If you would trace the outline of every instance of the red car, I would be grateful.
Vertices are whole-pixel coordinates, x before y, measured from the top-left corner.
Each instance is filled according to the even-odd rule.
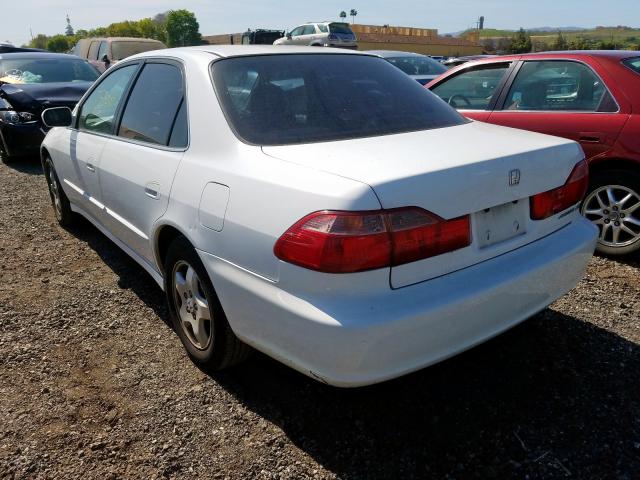
[[[494,57],[466,63],[445,73],[427,85],[432,91],[471,119],[568,138],[580,142],[590,165],[590,186],[581,208],[583,214],[600,228],[598,251],[615,256],[640,250],[640,52],[628,51],[580,51],[575,52],[554,52]]]

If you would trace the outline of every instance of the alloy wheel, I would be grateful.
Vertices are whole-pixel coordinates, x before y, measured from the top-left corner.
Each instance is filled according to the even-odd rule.
[[[47,179],[52,202],[55,211],[56,217],[60,220],[62,217],[62,202],[58,183],[54,168],[50,160],[47,160],[47,168],[48,172]]]
[[[175,305],[180,321],[180,325],[189,341],[198,349],[203,350],[207,349],[211,342],[213,334],[211,310],[198,275],[191,265],[184,261],[180,261],[175,264],[172,275],[173,281],[173,290]]]
[[[594,190],[588,194],[582,205],[581,211],[584,216],[599,227],[599,243],[608,247],[624,247],[632,244],[640,240],[640,194],[625,186],[619,185],[605,185]]]

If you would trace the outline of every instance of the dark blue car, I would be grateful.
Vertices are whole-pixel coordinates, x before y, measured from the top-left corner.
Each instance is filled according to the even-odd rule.
[[[0,154],[4,160],[19,156],[36,155],[47,130],[40,119],[43,109],[59,106],[73,107],[98,77],[100,73],[86,61],[73,55],[37,52],[14,53],[0,54]]]

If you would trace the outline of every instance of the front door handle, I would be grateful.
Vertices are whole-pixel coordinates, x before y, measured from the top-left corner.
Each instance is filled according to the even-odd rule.
[[[94,172],[96,171],[95,166],[90,163],[88,163],[87,162],[86,167],[89,171]]]

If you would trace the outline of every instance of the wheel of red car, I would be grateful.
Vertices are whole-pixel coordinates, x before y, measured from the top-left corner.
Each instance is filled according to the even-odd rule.
[[[599,227],[599,236],[597,250],[601,253],[609,255],[625,255],[640,249],[640,173],[628,170],[612,170],[592,173],[589,190],[582,204],[581,213]]]

